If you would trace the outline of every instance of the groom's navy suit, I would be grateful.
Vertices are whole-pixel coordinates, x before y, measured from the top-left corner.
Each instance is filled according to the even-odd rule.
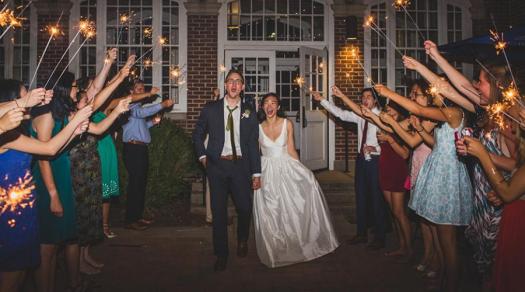
[[[221,157],[225,142],[224,99],[205,104],[193,133],[193,140],[198,157],[207,156],[207,174],[210,186],[210,195],[213,220],[213,240],[215,256],[228,256],[227,211],[228,193],[232,194],[238,217],[238,224],[237,235],[239,241],[248,241],[252,209],[252,174],[261,174],[261,161],[258,143],[259,129],[255,111],[241,102],[240,115],[240,120],[234,120],[234,123],[240,123],[239,140],[242,157],[237,160],[227,160]],[[207,134],[209,135],[207,147],[203,144]]]

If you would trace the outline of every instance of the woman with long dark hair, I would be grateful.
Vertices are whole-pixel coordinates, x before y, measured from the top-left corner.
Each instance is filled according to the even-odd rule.
[[[313,173],[300,162],[294,145],[293,124],[285,118],[279,116],[280,100],[276,94],[268,93],[262,99],[262,109],[264,118],[259,127],[259,142],[262,152],[261,162],[262,168],[262,187],[255,191],[253,211],[257,250],[261,262],[269,267],[278,267],[311,260],[330,253],[338,247],[339,243],[332,225],[330,214],[321,189]]]
[[[0,291],[17,291],[24,277],[25,270],[37,267],[40,262],[40,253],[37,212],[37,206],[42,203],[36,198],[37,194],[34,188],[31,167],[32,154],[53,156],[70,141],[74,135],[82,133],[87,127],[87,120],[92,111],[91,107],[87,107],[75,115],[64,129],[47,142],[42,142],[24,135],[25,130],[20,127],[10,130],[0,137],[0,177],[4,178],[0,182],[0,241]],[[0,80],[0,103],[13,102],[21,106],[34,104],[23,100],[38,91],[42,98],[46,93],[44,89],[34,90],[32,94],[27,92],[21,82],[14,80]],[[49,98],[52,94],[50,90],[47,94]],[[23,97],[15,101],[18,96]]]

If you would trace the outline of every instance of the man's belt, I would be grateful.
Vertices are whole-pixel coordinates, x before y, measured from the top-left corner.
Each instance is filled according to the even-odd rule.
[[[147,145],[147,143],[140,141],[135,140],[131,140],[125,143],[127,143],[137,145]]]
[[[227,155],[223,156],[220,156],[221,161],[222,160],[226,160],[230,161],[234,160],[241,160],[242,158],[242,156],[237,156],[236,159],[235,159],[233,155]]]

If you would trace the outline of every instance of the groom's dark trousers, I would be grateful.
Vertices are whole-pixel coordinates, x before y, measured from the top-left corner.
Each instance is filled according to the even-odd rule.
[[[227,212],[228,206],[228,196],[231,192],[238,216],[237,237],[239,241],[248,241],[251,214],[252,208],[251,174],[248,161],[242,158],[237,160],[229,160],[221,159],[217,161],[210,161],[207,168],[208,176],[210,187],[210,195],[213,220],[213,243],[216,256],[228,256],[228,243],[227,224],[228,216]]]

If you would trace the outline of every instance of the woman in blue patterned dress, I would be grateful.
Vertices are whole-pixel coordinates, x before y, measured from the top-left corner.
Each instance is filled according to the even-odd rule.
[[[505,66],[489,65],[479,72],[478,82],[472,82],[447,61],[439,52],[436,45],[430,41],[425,41],[425,48],[427,53],[438,65],[463,95],[456,95],[449,98],[467,110],[476,113],[478,119],[476,123],[477,132],[481,132],[478,136],[481,142],[490,153],[491,159],[507,179],[517,164],[517,151],[518,145],[511,128],[497,129],[497,125],[489,122],[483,106],[498,102],[501,97],[500,87],[509,85],[513,79]],[[496,207],[489,203],[487,196],[492,190],[488,182],[487,177],[477,160],[473,170],[473,178],[474,194],[472,219],[466,231],[466,236],[474,251],[474,259],[483,282],[483,287],[488,288],[496,247],[496,240],[502,214],[502,207]],[[466,148],[461,138],[457,144],[457,149],[461,154],[466,155]]]
[[[441,122],[441,125],[434,130],[435,140],[434,148],[421,168],[409,206],[420,216],[436,225],[437,233],[444,260],[444,291],[456,291],[458,284],[459,268],[456,238],[457,226],[468,225],[471,219],[472,205],[472,190],[466,166],[457,157],[455,143],[455,135],[462,130],[464,123],[464,113],[458,106],[443,106],[442,98],[434,98],[434,107],[421,105],[407,98],[403,97],[381,85],[374,86],[379,94],[388,98],[405,108],[414,115]]]
[[[0,239],[0,291],[17,291],[23,279],[27,269],[37,267],[40,262],[40,243],[38,233],[38,226],[35,190],[31,169],[32,154],[45,155],[55,155],[71,138],[75,134],[81,133],[88,126],[78,127],[91,115],[91,108],[87,107],[86,109],[78,113],[65,128],[52,139],[47,142],[42,142],[25,135],[22,126],[7,132],[0,137],[0,179]],[[21,82],[13,80],[1,80],[0,85],[0,103],[13,101],[20,95],[14,106],[25,105],[29,107],[41,102],[46,93],[44,89],[37,89],[28,94]],[[26,102],[26,97],[38,102]],[[41,97],[37,99],[34,93],[38,93]],[[48,97],[52,96],[51,92],[47,92]]]

